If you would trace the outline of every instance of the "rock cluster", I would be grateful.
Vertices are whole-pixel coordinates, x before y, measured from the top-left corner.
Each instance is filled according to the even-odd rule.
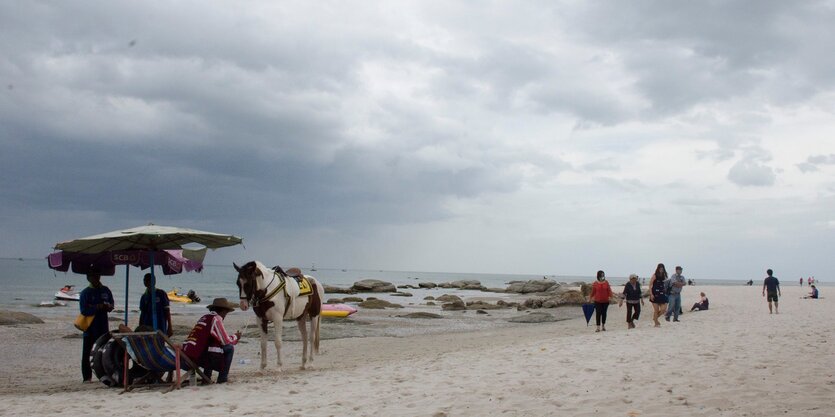
[[[357,292],[396,292],[397,290],[393,284],[389,282],[373,279],[365,279],[354,283],[351,289]]]
[[[370,297],[368,299],[358,304],[359,307],[371,309],[399,308],[403,308],[403,306],[399,304],[392,303],[387,301],[378,299]]]
[[[45,323],[41,319],[31,314],[23,312],[4,310],[0,310],[0,325],[34,324],[38,324]]]

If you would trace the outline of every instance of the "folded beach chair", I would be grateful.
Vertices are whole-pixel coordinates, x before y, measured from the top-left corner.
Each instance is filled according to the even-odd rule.
[[[112,333],[114,340],[125,348],[124,373],[124,392],[128,391],[137,386],[153,386],[165,373],[169,373],[169,381],[176,375],[167,392],[176,388],[178,389],[182,386],[181,370],[187,370],[189,374],[193,372],[200,376],[205,384],[211,384],[211,381],[187,355],[182,354],[180,346],[174,344],[160,331],[153,332],[134,332]],[[129,360],[149,371],[146,376],[132,381],[128,371],[129,367]]]

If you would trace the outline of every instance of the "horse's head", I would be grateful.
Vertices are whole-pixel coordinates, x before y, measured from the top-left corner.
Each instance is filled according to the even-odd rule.
[[[255,262],[251,261],[240,267],[233,263],[234,268],[238,272],[237,285],[239,289],[240,306],[243,311],[247,311],[250,301],[252,301],[258,288],[258,277],[262,275]]]

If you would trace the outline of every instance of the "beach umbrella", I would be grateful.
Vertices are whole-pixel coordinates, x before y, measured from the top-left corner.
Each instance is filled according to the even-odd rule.
[[[192,229],[148,224],[149,225],[113,231],[105,233],[57,243],[54,248],[61,251],[79,254],[95,255],[120,251],[139,251],[147,254],[152,277],[150,290],[152,307],[152,317],[155,329],[157,328],[155,284],[155,276],[154,272],[155,256],[159,251],[168,250],[188,250],[184,245],[198,244],[208,249],[214,249],[241,244],[241,237]],[[129,280],[128,267],[126,267],[126,295],[125,324],[127,324],[128,301],[127,296]]]
[[[584,303],[582,306],[583,312],[588,326],[595,309],[595,305],[590,303]]]
[[[57,271],[66,272],[70,270],[74,273],[81,274],[87,274],[93,270],[104,276],[111,276],[115,274],[116,266],[121,265],[131,265],[144,270],[150,268],[150,251],[115,251],[96,254],[86,254],[73,252],[59,251],[50,254],[47,258],[49,268]],[[206,248],[199,250],[165,250],[154,253],[155,264],[161,266],[164,275],[171,275],[194,271],[200,272],[203,268],[202,260],[205,256]]]

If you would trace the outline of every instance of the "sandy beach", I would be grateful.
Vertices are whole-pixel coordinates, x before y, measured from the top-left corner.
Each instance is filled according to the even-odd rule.
[[[637,329],[626,331],[625,308],[610,307],[608,332],[594,333],[593,326],[587,328],[579,307],[545,310],[568,320],[539,324],[506,323],[506,317],[524,313],[507,310],[480,319],[473,312],[461,313],[460,325],[447,323],[444,331],[420,330],[424,320],[391,317],[401,313],[389,310],[366,313],[373,319],[368,326],[392,326],[416,330],[396,336],[353,337],[325,340],[311,370],[299,371],[300,343],[292,341],[284,343],[284,373],[276,374],[272,344],[269,351],[270,368],[258,370],[258,339],[247,337],[237,350],[229,384],[189,387],[163,395],[160,389],[142,389],[122,395],[100,383],[81,384],[79,371],[80,339],[64,338],[76,332],[69,321],[51,319],[44,324],[0,327],[3,361],[0,371],[0,415],[187,415],[384,416],[545,416],[550,415],[603,416],[775,416],[779,415],[832,416],[830,400],[835,392],[833,330],[834,298],[803,300],[806,288],[785,286],[779,315],[770,315],[759,286],[699,286],[686,288],[683,297],[686,312],[702,290],[711,298],[711,311],[684,314],[680,323],[662,322],[662,328],[652,328],[647,304]],[[227,318],[229,329],[243,328],[251,319],[252,312],[237,312]],[[174,324],[185,326],[197,317],[177,316]],[[238,364],[239,359],[250,359],[248,364]],[[294,324],[285,334],[296,333]],[[345,326],[328,321],[325,326]]]

